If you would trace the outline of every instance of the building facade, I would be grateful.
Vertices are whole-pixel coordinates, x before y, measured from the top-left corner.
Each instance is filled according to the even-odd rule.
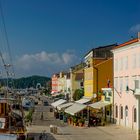
[[[98,101],[99,96],[98,96],[101,91],[101,88],[109,86],[113,83],[112,76],[113,78],[113,68],[112,70],[113,65],[112,58],[112,54],[110,50],[115,46],[116,46],[116,44],[112,44],[114,45],[105,46],[93,49],[88,53],[85,56],[84,60],[86,65],[84,69],[84,91],[85,89],[84,96],[87,97],[94,97],[95,101]]]
[[[59,74],[53,74],[52,79],[51,77],[52,83],[52,87],[51,85],[52,89],[51,93],[58,93],[58,82]]]
[[[116,124],[131,128],[132,129],[137,129],[139,124],[139,105],[137,104],[138,98],[137,100],[137,96],[135,96],[136,88],[139,88],[140,86],[140,43],[139,39],[134,39],[120,45],[114,49],[113,48],[114,60],[114,117]]]
[[[71,100],[73,100],[73,96],[74,92],[78,89],[82,89],[83,88],[84,74],[84,63],[81,63],[75,66],[71,67],[70,72],[71,87],[70,89],[71,93]]]

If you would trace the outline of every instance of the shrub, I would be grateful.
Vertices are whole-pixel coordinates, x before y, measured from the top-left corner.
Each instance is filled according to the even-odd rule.
[[[73,97],[73,99],[74,101],[78,100],[82,97],[84,96],[84,90],[82,89],[78,89],[74,92]]]

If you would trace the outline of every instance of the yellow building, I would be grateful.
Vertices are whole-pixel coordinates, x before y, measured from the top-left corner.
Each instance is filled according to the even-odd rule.
[[[93,101],[97,101],[100,100],[100,96],[98,96],[101,91],[101,88],[107,87],[111,85],[113,85],[113,68],[112,53],[109,51],[117,44],[112,44],[114,45],[111,45],[100,47],[93,49],[88,53],[86,54],[84,60],[85,58],[86,67],[84,69],[84,96],[87,97],[92,97],[96,100]]]
[[[70,72],[71,86],[70,91],[71,89],[71,100],[73,100],[73,95],[76,90],[79,89],[83,88],[84,73],[84,63],[79,63],[81,64],[76,65],[72,67],[71,66]]]

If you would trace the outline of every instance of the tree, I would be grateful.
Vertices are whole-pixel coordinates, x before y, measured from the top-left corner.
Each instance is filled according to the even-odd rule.
[[[75,91],[73,95],[73,99],[74,101],[78,100],[84,96],[84,90],[82,89],[79,89],[75,90]]]

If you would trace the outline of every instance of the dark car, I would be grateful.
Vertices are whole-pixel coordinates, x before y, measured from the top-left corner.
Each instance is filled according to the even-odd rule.
[[[48,101],[45,101],[43,102],[44,106],[48,106],[49,105]]]

